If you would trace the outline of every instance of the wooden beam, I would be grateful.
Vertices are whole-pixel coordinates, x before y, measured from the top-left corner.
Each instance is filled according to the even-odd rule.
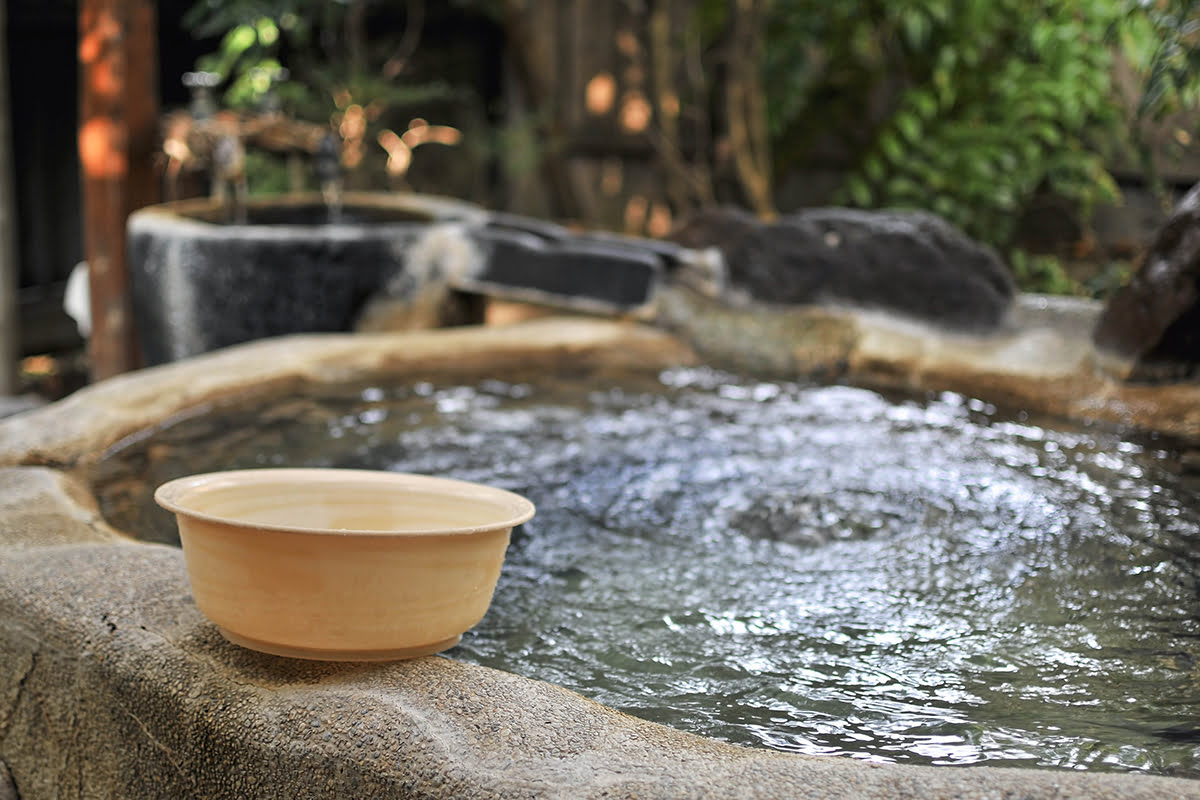
[[[156,81],[155,10],[153,0],[79,0],[80,121],[79,144],[82,172],[84,250],[90,273],[92,331],[89,348],[93,379],[102,379],[136,368],[140,362],[129,288],[125,227],[129,212],[158,198],[152,160],[156,137],[157,93]]]
[[[7,42],[7,15],[6,4],[0,2],[0,397],[16,394],[17,388],[17,363],[19,355],[19,332],[16,295],[18,287],[16,212],[12,147],[10,102],[8,93],[9,73]]]

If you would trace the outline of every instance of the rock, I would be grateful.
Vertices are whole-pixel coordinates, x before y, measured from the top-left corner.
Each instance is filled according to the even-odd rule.
[[[633,798],[730,797],[921,798],[1018,797],[1041,800],[1200,798],[1197,782],[1178,778],[983,767],[965,769],[858,762],[854,759],[804,756],[721,743],[627,716],[553,685],[439,656],[379,664],[300,661],[255,653],[226,642],[193,604],[180,550],[154,545],[83,545],[8,553],[0,543],[0,711],[5,759],[23,800],[102,798],[205,798],[209,800],[274,797],[320,800],[336,798]]]
[[[1093,334],[1093,341],[1106,366],[1125,379],[1137,382],[1161,382],[1195,378],[1200,374],[1200,184],[1196,184],[1181,200],[1157,235],[1140,267],[1129,282],[1114,294],[1104,309]]]
[[[718,247],[723,254],[732,293],[771,303],[847,305],[895,312],[957,330],[981,333],[996,329],[1005,321],[1016,291],[1012,278],[999,256],[935,215],[912,211],[873,212],[838,208],[814,208],[790,214],[773,223],[762,223],[743,211],[713,208],[694,215],[668,238],[690,248]]]
[[[11,775],[6,765],[0,760],[0,800],[20,800],[19,796],[13,783]]]
[[[12,416],[27,411],[41,407],[47,403],[46,399],[34,394],[23,394],[15,396],[0,396],[0,417]]]
[[[455,288],[482,293],[490,296],[597,314],[620,315],[645,311],[652,302],[663,268],[662,260],[652,243],[608,237],[581,235],[547,236],[536,230],[494,222],[474,232],[486,256],[481,270],[451,283]]]
[[[19,467],[0,467],[0,482],[5,488],[0,494],[0,545],[10,553],[17,550],[89,542],[117,544],[127,540],[102,519],[97,504],[84,483],[47,467],[24,466]]]
[[[679,248],[664,242],[596,234],[575,234],[556,224],[510,214],[491,214],[484,224],[447,223],[433,226],[407,248],[406,265],[369,301],[354,328],[361,331],[397,330],[479,322],[484,316],[481,298],[532,304],[537,306],[608,316],[647,315],[666,264]]]

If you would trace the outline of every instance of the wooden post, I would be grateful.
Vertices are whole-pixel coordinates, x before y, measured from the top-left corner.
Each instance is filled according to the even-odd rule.
[[[140,362],[132,312],[126,251],[125,224],[130,211],[154,201],[157,195],[152,164],[157,111],[155,15],[153,0],[80,0],[79,32],[80,100],[79,148],[82,168],[84,249],[90,275],[92,331],[89,348],[93,379],[102,379],[136,368]]]
[[[729,6],[730,28],[727,46],[725,90],[728,132],[735,168],[747,200],[757,215],[766,220],[777,218],[772,192],[770,151],[768,138],[765,92],[760,71],[764,58],[763,52],[766,20],[771,0],[731,0]]]
[[[9,95],[6,4],[0,3],[0,397],[12,395],[17,392],[17,362],[20,354],[16,296],[19,282],[17,259],[15,191],[13,185],[12,145]]]

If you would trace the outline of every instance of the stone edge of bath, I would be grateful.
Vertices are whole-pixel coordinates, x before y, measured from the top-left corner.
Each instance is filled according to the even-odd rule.
[[[257,341],[112,378],[84,388],[57,403],[0,420],[0,466],[22,464],[76,468],[98,459],[106,448],[162,420],[198,410],[249,391],[245,388],[282,392],[307,382],[334,383],[366,375],[420,374],[434,376],[502,374],[531,366],[568,371],[642,368],[696,362],[695,353],[677,339],[655,329],[631,323],[585,318],[546,318],[508,326],[455,328],[401,333],[351,334],[302,334]]]
[[[1035,295],[1018,295],[1005,329],[985,334],[958,333],[888,313],[822,306],[768,306],[730,307],[679,286],[660,293],[657,322],[691,345],[707,363],[789,376],[844,381],[864,386],[915,392],[956,392],[1002,406],[1072,422],[1099,423],[1122,429],[1167,435],[1190,447],[1200,446],[1200,381],[1143,385],[1122,380],[1133,364],[1096,350],[1089,332],[1101,309],[1100,303]]]
[[[1140,776],[1082,774],[982,767],[969,769],[881,766],[845,759],[794,756],[718,743],[619,714],[560,688],[440,657],[388,665],[310,664],[251,653],[226,643],[191,603],[180,551],[131,541],[104,525],[79,474],[101,450],[156,418],[217,400],[243,382],[336,381],[382,372],[410,373],[431,357],[454,357],[440,369],[468,373],[531,361],[575,369],[691,363],[690,351],[659,332],[613,322],[557,321],[498,331],[452,331],[396,337],[304,337],[256,344],[100,384],[63,403],[0,423],[0,448],[9,463],[0,473],[0,753],[23,800],[51,797],[633,797],[995,797],[1200,797],[1200,782]],[[16,448],[33,445],[34,457],[22,460]]]

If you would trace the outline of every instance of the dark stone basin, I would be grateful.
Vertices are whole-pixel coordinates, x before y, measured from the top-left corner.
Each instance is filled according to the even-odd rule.
[[[146,364],[159,364],[251,340],[292,333],[349,331],[369,298],[407,266],[411,246],[435,223],[480,219],[482,210],[467,203],[424,196],[347,194],[339,218],[334,222],[318,196],[304,195],[252,200],[246,209],[247,223],[225,223],[223,207],[205,198],[144,208],[131,216],[127,230],[134,318]]]

